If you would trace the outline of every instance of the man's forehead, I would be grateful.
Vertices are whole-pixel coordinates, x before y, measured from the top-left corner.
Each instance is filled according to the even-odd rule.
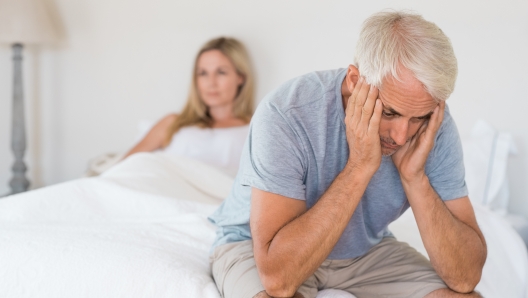
[[[431,114],[432,112],[438,104],[425,90],[419,93],[413,92],[405,92],[408,90],[393,90],[389,88],[384,88],[379,90],[379,98],[383,105],[383,109],[392,113],[407,117],[425,117]],[[401,87],[397,89],[402,89]]]
[[[413,72],[405,67],[400,63],[394,75],[390,74],[383,78],[381,84],[378,89],[379,92],[378,96],[383,104],[385,112],[389,110],[391,113],[400,115],[406,117],[424,117],[434,110],[438,103],[429,93],[422,82],[418,80]]]

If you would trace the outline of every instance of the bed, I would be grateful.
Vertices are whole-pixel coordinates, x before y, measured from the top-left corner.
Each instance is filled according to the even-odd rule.
[[[97,177],[79,179],[5,198],[0,200],[0,297],[184,297],[217,298],[219,294],[210,273],[208,257],[211,244],[215,236],[215,227],[207,221],[207,216],[213,212],[230,190],[232,178],[202,163],[181,157],[170,157],[160,153],[142,153],[134,155]],[[475,205],[478,222],[488,242],[488,256],[481,281],[477,287],[484,297],[527,297],[528,261],[525,244],[512,228],[499,216],[482,206]],[[389,227],[398,238],[407,242],[426,255],[412,213],[408,212]],[[321,291],[318,297],[352,297],[339,291]]]

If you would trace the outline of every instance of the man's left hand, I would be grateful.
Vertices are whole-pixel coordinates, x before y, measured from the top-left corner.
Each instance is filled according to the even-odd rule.
[[[401,179],[406,182],[410,182],[424,178],[425,174],[425,166],[428,156],[434,145],[436,134],[442,123],[445,109],[445,103],[443,100],[435,109],[429,120],[423,124],[415,135],[404,145],[396,152],[392,156],[393,161],[400,174]]]

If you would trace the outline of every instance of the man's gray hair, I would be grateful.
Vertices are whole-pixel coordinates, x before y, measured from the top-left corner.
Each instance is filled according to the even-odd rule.
[[[383,80],[390,76],[399,81],[398,68],[403,67],[411,71],[417,80],[423,84],[426,91],[437,101],[446,100],[453,92],[457,74],[457,61],[449,38],[434,23],[427,21],[420,15],[404,12],[386,12],[375,13],[364,22],[356,49],[355,62],[361,74],[368,83],[380,88]]]

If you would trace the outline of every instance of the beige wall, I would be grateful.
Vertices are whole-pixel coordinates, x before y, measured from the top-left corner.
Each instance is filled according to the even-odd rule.
[[[438,24],[452,40],[459,62],[460,73],[455,93],[448,102],[462,135],[467,136],[476,119],[485,119],[499,129],[512,132],[519,148],[519,156],[512,159],[509,172],[512,190],[512,211],[528,216],[528,96],[526,91],[528,80],[528,2],[523,0],[485,1],[423,1],[417,0],[399,1],[396,7],[393,1],[335,1],[301,0],[279,1],[131,0],[49,0],[61,16],[66,38],[59,46],[26,49],[25,74],[29,151],[26,159],[31,168],[30,176],[37,186],[47,185],[79,177],[85,169],[88,159],[104,152],[123,151],[130,147],[135,137],[137,122],[142,119],[154,120],[181,107],[186,96],[194,53],[208,39],[222,34],[236,37],[247,43],[257,74],[259,100],[270,90],[289,78],[311,71],[347,66],[352,60],[360,24],[370,14],[386,7],[413,9]],[[10,151],[11,65],[9,48],[3,45],[0,49],[0,194],[7,192],[13,158]]]

